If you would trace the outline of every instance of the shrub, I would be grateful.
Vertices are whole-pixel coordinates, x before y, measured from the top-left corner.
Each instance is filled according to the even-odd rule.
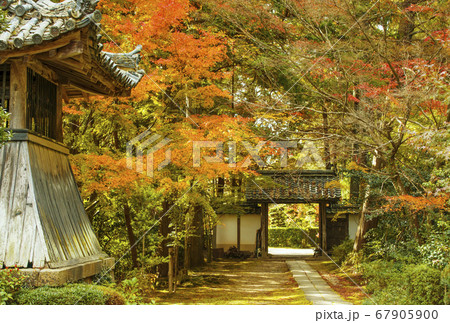
[[[14,295],[14,303],[20,305],[106,305],[120,305],[125,304],[125,300],[121,294],[114,290],[106,287],[86,284],[71,284],[61,287],[40,287],[33,289],[23,289]]]
[[[362,265],[364,278],[368,279],[366,289],[369,293],[373,293],[372,299],[378,304],[423,305],[432,305],[443,304],[444,300],[444,287],[441,281],[441,271],[423,264],[416,265],[416,264],[409,265],[399,262],[378,260],[370,263],[366,263]]]
[[[119,292],[112,288],[104,286],[97,286],[98,289],[102,291],[105,297],[105,301],[104,304],[107,305],[125,305],[126,302],[124,296]]]
[[[277,227],[273,228],[269,228],[269,246],[274,247],[279,247],[302,248],[315,247],[315,246],[308,237],[308,236],[317,242],[316,239],[317,229],[313,229],[311,228],[302,230],[301,228],[293,227]]]
[[[347,259],[349,255],[353,250],[353,247],[354,241],[350,239],[346,239],[340,244],[332,248],[332,257],[335,262],[340,265],[344,263]]]
[[[419,265],[409,265],[406,272],[407,282],[408,303],[416,305],[438,305],[443,304],[444,298],[444,287],[441,283],[441,271],[423,264]]]
[[[401,289],[404,287],[403,270],[401,263],[397,263],[393,261],[376,260],[368,263],[363,263],[361,266],[363,274],[367,282],[366,290],[370,293],[372,293],[397,286]]]
[[[429,238],[427,243],[423,245],[418,248],[421,256],[424,263],[430,266],[438,269],[442,269],[447,266],[450,255],[449,240],[446,234],[431,234]]]
[[[126,304],[145,304],[147,298],[155,288],[156,284],[156,275],[152,273],[147,273],[139,270],[135,270],[130,272],[130,278],[124,280],[120,283],[119,287],[126,299]],[[150,303],[153,304],[153,300],[149,300]]]
[[[4,305],[11,301],[13,294],[21,288],[25,281],[25,277],[23,277],[17,269],[5,269],[0,271],[0,305]]]
[[[6,130],[6,121],[7,121],[9,117],[9,113],[5,113],[7,112],[0,106],[0,149],[4,143],[5,142],[10,139],[11,135],[11,133],[10,132]]]
[[[444,289],[444,301],[445,305],[449,305],[450,303],[450,265],[447,265],[444,269],[442,273],[441,280],[441,284],[443,285]]]

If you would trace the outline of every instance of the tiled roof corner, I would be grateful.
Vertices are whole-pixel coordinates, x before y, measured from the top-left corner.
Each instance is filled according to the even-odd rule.
[[[51,40],[73,30],[85,27],[91,23],[99,23],[102,17],[100,10],[95,10],[98,0],[67,0],[59,3],[55,3],[49,0],[0,0],[0,5],[6,13],[7,29],[0,34],[0,50],[15,49],[19,49],[28,45],[36,45],[40,44],[44,41]]]
[[[102,14],[96,7],[99,0],[66,0],[57,4],[49,0],[0,0],[0,6],[6,13],[6,19],[7,25],[4,31],[0,32],[0,56],[2,51],[18,51],[27,46],[39,45],[47,41],[52,41],[65,34],[91,25],[96,31],[99,27],[99,23],[102,18]],[[141,46],[129,53],[117,54],[99,51],[92,55],[102,68],[124,87],[131,88],[137,85],[145,73],[138,68]],[[99,44],[100,50],[103,45]]]

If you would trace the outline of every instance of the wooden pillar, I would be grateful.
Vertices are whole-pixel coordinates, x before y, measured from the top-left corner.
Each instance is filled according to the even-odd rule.
[[[9,109],[11,114],[10,121],[10,128],[17,129],[26,129],[27,111],[27,106],[26,102],[27,96],[27,67],[25,63],[21,60],[14,60],[11,62],[10,69],[11,80],[10,87],[10,105]]]
[[[326,203],[324,202],[320,202],[319,205],[319,209],[321,228],[321,247],[324,252],[327,252],[327,244],[326,225]]]
[[[241,245],[240,247],[241,241],[241,216],[239,215],[237,215],[237,247],[240,252]]]
[[[63,135],[62,114],[62,89],[60,84],[57,85],[56,102],[56,120],[55,139],[59,142],[63,142]]]
[[[319,203],[318,221],[319,227],[319,238],[318,245],[319,245],[321,249],[323,249],[322,236],[322,221],[321,208]]]
[[[261,253],[263,258],[266,258],[268,255],[268,203],[262,203],[261,208]]]

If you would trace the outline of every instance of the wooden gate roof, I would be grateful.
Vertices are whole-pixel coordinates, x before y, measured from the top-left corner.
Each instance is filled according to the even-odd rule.
[[[335,202],[339,200],[341,196],[341,192],[338,181],[339,179],[333,171],[325,170],[269,170],[265,171],[259,171],[260,175],[254,179],[248,180],[245,193],[247,202],[253,202],[260,203],[264,202],[269,203],[307,203],[330,202]]]
[[[53,81],[64,85],[67,90],[66,97],[80,97],[85,94],[123,96],[129,94],[129,90],[138,84],[145,72],[137,67],[140,60],[140,46],[128,53],[111,53],[102,51],[103,46],[100,42],[100,21],[103,15],[95,8],[99,0],[66,0],[57,4],[49,0],[0,0],[0,4],[6,13],[7,28],[0,35],[0,64],[10,58],[25,56],[35,56],[40,63],[54,72],[49,78]]]

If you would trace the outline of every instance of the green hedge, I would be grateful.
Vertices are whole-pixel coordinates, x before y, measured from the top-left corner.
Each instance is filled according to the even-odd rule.
[[[318,240],[316,236],[318,232],[318,229],[311,229],[313,228],[304,229],[293,227],[276,227],[272,228],[269,228],[269,246],[272,247],[302,248],[310,248],[315,246],[311,241],[305,234],[306,233],[310,237],[316,242]]]
[[[439,305],[444,304],[444,285],[441,280],[441,271],[423,264],[406,264],[398,262],[378,260],[368,263],[362,264],[363,274],[368,283],[366,289],[370,293],[372,293],[372,299],[378,304],[392,305],[396,304],[401,305]],[[367,304],[372,303],[367,299]]]
[[[121,305],[125,304],[125,299],[121,294],[113,289],[101,286],[85,284],[72,284],[61,287],[50,287],[46,286],[33,289],[24,289],[15,294],[12,302],[11,303],[19,305],[101,305]]]

